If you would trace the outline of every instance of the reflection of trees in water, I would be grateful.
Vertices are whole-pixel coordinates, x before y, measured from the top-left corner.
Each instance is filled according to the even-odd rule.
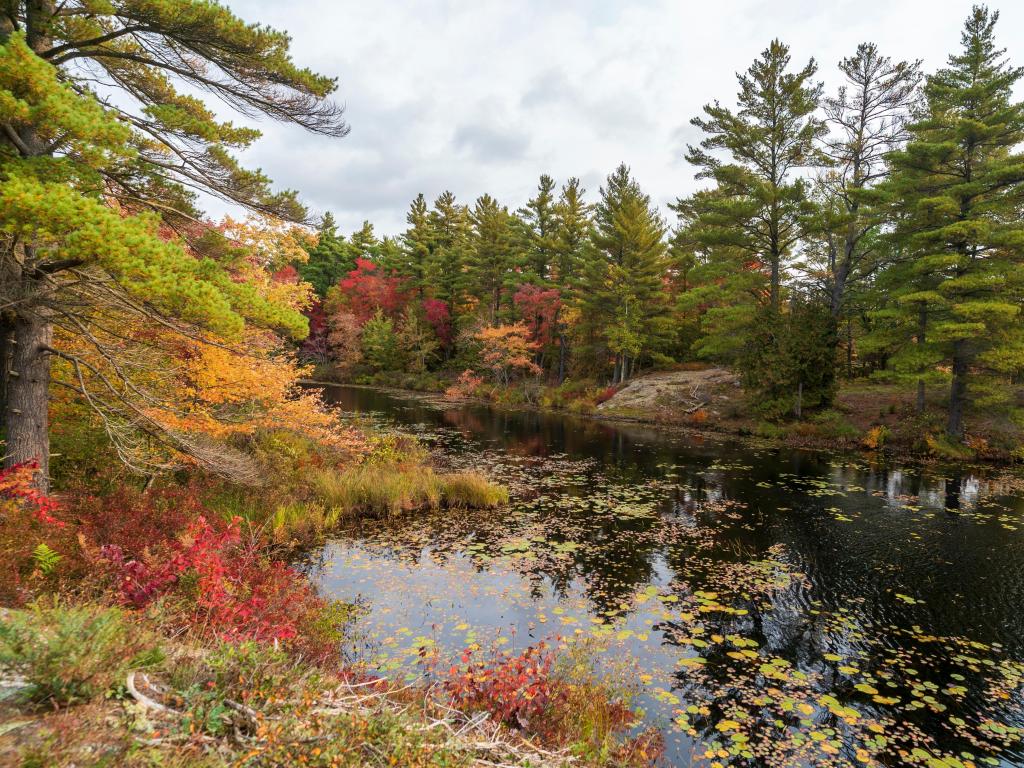
[[[771,578],[760,581],[760,588],[737,590],[733,585],[744,580],[715,562],[705,570],[694,568],[687,582],[672,584],[674,594],[681,598],[680,620],[660,626],[668,642],[690,651],[698,649],[704,664],[686,666],[676,674],[676,690],[698,711],[687,714],[691,734],[705,743],[746,748],[728,758],[740,764],[773,766],[827,763],[837,756],[858,763],[858,750],[885,765],[905,764],[900,751],[923,747],[933,754],[959,755],[963,751],[997,755],[1011,745],[979,726],[983,718],[1013,725],[1022,719],[1019,706],[1021,666],[1006,661],[990,666],[981,660],[965,665],[964,652],[982,655],[967,640],[930,637],[924,633],[884,632],[861,622],[855,610],[821,611],[811,599],[810,584],[795,576],[782,586]],[[910,711],[883,706],[855,687],[865,680],[902,703],[924,702]],[[954,697],[939,697],[956,680],[963,690]],[[756,642],[757,658],[742,657],[749,640]],[[710,604],[731,609],[700,612],[700,605]],[[812,730],[820,734],[820,742],[807,737]],[[878,743],[877,735],[884,734],[889,743]],[[743,742],[731,741],[734,732]]]
[[[514,477],[538,497],[506,511],[416,516],[386,530],[373,523],[356,534],[382,555],[415,565],[427,547],[438,564],[469,553],[478,570],[488,570],[494,557],[523,577],[537,596],[549,585],[560,596],[582,587],[595,613],[613,613],[651,583],[661,561],[677,576],[670,589],[683,605],[695,599],[694,591],[720,592],[719,602],[746,613],[694,612],[703,630],[705,665],[680,671],[676,681],[686,700],[706,708],[691,720],[702,737],[733,743],[717,726],[738,712],[744,715],[744,732],[753,743],[826,758],[820,747],[793,741],[793,734],[832,728],[843,758],[851,760],[868,718],[875,718],[896,741],[907,744],[914,738],[951,748],[983,751],[949,724],[958,715],[975,731],[982,715],[1005,721],[1021,718],[1021,693],[999,689],[992,666],[964,670],[958,641],[921,640],[925,631],[1005,638],[1012,655],[1024,653],[1019,608],[1024,587],[1004,530],[995,525],[967,527],[967,516],[917,515],[907,504],[929,511],[976,509],[980,499],[1022,490],[1019,478],[980,479],[974,474],[935,476],[878,463],[853,466],[798,452],[759,452],[667,442],[656,431],[533,414],[496,414],[485,409],[433,410],[415,407],[400,418],[457,429],[464,439],[458,446],[460,465],[494,462],[501,477]],[[927,706],[905,713],[854,689],[864,676],[884,674],[896,684],[906,705],[910,686],[926,681],[942,688],[958,673],[964,690],[958,697],[932,696],[950,708],[938,713]],[[788,547],[784,562],[811,575],[812,589],[799,582],[764,591],[735,590],[743,566],[772,558],[770,547],[781,541]],[[683,620],[660,627],[682,652],[694,626]],[[779,658],[806,678],[765,675],[760,665]],[[729,635],[757,641],[757,659],[736,660],[737,647]],[[560,481],[559,455],[595,461],[601,472],[566,465]],[[512,557],[502,548],[513,538],[531,539],[528,557]],[[812,707],[812,714],[781,708],[785,697]],[[651,514],[618,514],[631,503],[650,504]],[[866,489],[833,496],[814,493],[822,487]],[[839,508],[852,522],[835,522],[826,508]],[[908,605],[894,596],[903,591],[925,602]],[[843,708],[856,704],[859,720],[848,723]],[[538,461],[502,464],[504,453]],[[951,588],[970,596],[964,605],[949,598]],[[579,545],[574,551],[557,551],[560,541]],[[773,764],[756,753],[750,764]],[[589,503],[565,503],[581,496]]]

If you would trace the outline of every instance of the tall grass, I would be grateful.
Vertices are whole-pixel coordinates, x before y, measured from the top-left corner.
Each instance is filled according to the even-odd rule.
[[[492,508],[509,503],[509,491],[504,487],[493,483],[478,472],[460,472],[441,476],[441,494],[444,505],[448,507],[465,508]]]
[[[387,464],[364,464],[341,471],[321,470],[312,474],[310,480],[314,494],[324,507],[338,510],[341,516],[366,515],[394,516],[408,511],[446,507],[471,508],[490,508],[508,502],[507,489],[492,483],[479,473],[469,472],[439,475],[430,467]]]

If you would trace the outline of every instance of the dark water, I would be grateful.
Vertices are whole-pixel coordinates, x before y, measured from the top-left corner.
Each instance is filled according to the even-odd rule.
[[[632,425],[622,426],[566,416],[450,405],[363,389],[336,388],[327,395],[339,408],[416,435],[452,468],[478,468],[514,489],[513,505],[498,511],[408,516],[398,524],[364,523],[335,537],[313,566],[325,591],[346,599],[361,595],[371,606],[365,662],[396,674],[419,674],[424,651],[448,659],[467,646],[518,648],[543,639],[591,648],[598,668],[637,687],[645,724],[665,730],[667,764],[1024,765],[1018,730],[1024,726],[1024,483],[1016,473],[991,470],[925,471],[860,458],[754,448]]]

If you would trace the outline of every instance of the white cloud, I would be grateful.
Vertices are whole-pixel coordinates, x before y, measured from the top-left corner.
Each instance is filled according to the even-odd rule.
[[[699,135],[687,122],[714,98],[730,105],[736,92],[734,72],[745,69],[774,36],[790,44],[795,66],[814,56],[828,88],[838,85],[835,64],[867,39],[895,58],[924,59],[926,69],[935,69],[959,44],[959,31],[972,3],[953,0],[647,0],[641,2],[520,0],[515,3],[481,0],[307,0],[282,4],[279,0],[227,0],[240,17],[289,31],[296,61],[339,79],[338,100],[346,105],[352,133],[342,140],[307,136],[294,126],[264,125],[265,137],[246,154],[246,162],[262,167],[280,186],[297,189],[312,209],[333,211],[346,231],[369,218],[383,234],[401,231],[409,201],[421,191],[431,200],[446,188],[468,203],[486,191],[513,209],[527,200],[540,174],[582,177],[593,197],[602,178],[624,160],[656,201],[663,205],[698,186],[681,155]],[[1024,63],[1024,46],[1013,48],[1024,36],[1024,3],[1005,3],[997,33],[1016,63]]]

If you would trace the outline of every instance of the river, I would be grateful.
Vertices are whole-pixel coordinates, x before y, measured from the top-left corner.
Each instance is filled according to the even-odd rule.
[[[399,676],[420,674],[425,651],[454,659],[466,645],[511,648],[560,637],[593,646],[597,668],[627,678],[638,687],[644,725],[664,729],[668,766],[718,762],[766,765],[835,764],[1024,765],[1019,729],[1024,728],[1024,479],[1015,471],[977,468],[948,471],[902,466],[868,458],[764,448],[639,425],[615,424],[561,414],[500,410],[358,388],[328,389],[327,398],[343,411],[416,436],[452,468],[478,468],[513,489],[513,503],[502,510],[411,515],[394,522],[363,521],[337,533],[307,566],[325,593],[342,599],[362,598],[369,606],[359,656],[372,668]]]

